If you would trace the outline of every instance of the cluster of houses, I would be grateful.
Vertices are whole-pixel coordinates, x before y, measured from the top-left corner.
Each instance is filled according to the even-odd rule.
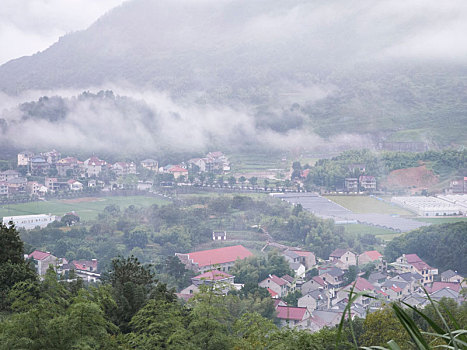
[[[59,275],[70,276],[70,271],[75,271],[75,277],[79,277],[88,282],[95,282],[100,279],[100,275],[98,272],[98,263],[97,259],[87,260],[78,260],[68,261],[64,258],[59,258],[53,255],[49,252],[39,251],[41,250],[36,250],[29,254],[25,254],[25,259],[32,261],[37,273],[40,277],[44,276],[49,268],[53,267]]]
[[[423,289],[424,287],[434,301],[438,301],[444,297],[453,299],[459,303],[465,302],[462,289],[467,287],[463,277],[451,270],[445,271],[438,277],[438,270],[430,266],[415,254],[404,254],[388,265],[378,251],[367,251],[358,255],[348,249],[336,249],[330,254],[329,259],[318,264],[315,255],[310,252],[287,246],[281,253],[295,273],[295,276],[286,275],[282,276],[270,275],[258,284],[267,290],[274,302],[280,325],[315,331],[325,327],[332,327],[339,323],[349,299],[350,290],[365,293],[369,296],[359,296],[351,306],[351,317],[364,317],[369,313],[379,309],[389,302],[402,301],[414,306],[424,307],[430,303]],[[178,293],[178,297],[186,301],[199,291],[201,285],[218,285],[223,294],[232,289],[239,289],[243,286],[234,283],[235,277],[229,273],[236,260],[252,256],[252,252],[240,245],[227,247],[176,255],[185,266],[200,274],[192,278],[192,284]],[[364,273],[359,273],[355,281],[349,282],[344,278],[351,265],[362,267],[371,262],[376,268],[364,279]],[[302,296],[299,298],[296,306],[290,306],[283,300],[290,292],[300,291]],[[316,271],[311,278],[307,272]]]
[[[376,191],[377,186],[376,179],[374,176],[362,175],[357,178],[345,178],[344,183],[344,188],[346,192],[352,192],[367,191],[371,192]]]
[[[32,197],[43,197],[48,193],[81,191],[86,187],[97,187],[107,190],[121,189],[125,187],[125,183],[117,180],[130,175],[138,175],[137,166],[134,162],[117,162],[113,164],[94,156],[82,161],[70,156],[62,157],[56,149],[48,152],[36,154],[28,151],[20,152],[17,156],[17,162],[18,166],[16,170],[12,169],[0,172],[0,199],[10,198],[19,195],[28,195]],[[151,171],[155,174],[159,173],[172,174],[174,179],[180,179],[183,175],[186,180],[189,171],[198,173],[203,172],[223,173],[230,170],[230,164],[228,158],[221,152],[210,152],[203,158],[197,158],[175,165],[160,167],[158,161],[151,159],[144,159],[138,164],[143,168]],[[144,191],[152,189],[153,183],[149,181],[139,181],[131,188]],[[38,181],[36,177],[44,177],[43,181]],[[28,182],[28,177],[35,179]]]

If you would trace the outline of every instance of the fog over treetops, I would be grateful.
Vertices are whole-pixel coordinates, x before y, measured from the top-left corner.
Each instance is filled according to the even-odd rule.
[[[161,0],[132,0],[111,11],[85,30],[66,35],[44,52],[10,61],[0,67],[0,117],[3,127],[2,141],[19,147],[44,146],[113,149],[115,142],[127,149],[176,147],[180,150],[240,146],[291,148],[295,147],[314,148],[323,144],[347,147],[374,144],[381,140],[425,141],[435,146],[466,144],[464,129],[467,107],[467,20],[467,3],[453,0],[447,4],[434,1],[317,1]],[[16,104],[33,101],[44,95],[64,97],[65,114],[57,120],[44,119],[29,110],[27,119]],[[104,98],[90,100],[77,97],[84,91],[95,93],[102,89],[114,90],[113,103]],[[27,137],[17,141],[13,125],[21,125]]]

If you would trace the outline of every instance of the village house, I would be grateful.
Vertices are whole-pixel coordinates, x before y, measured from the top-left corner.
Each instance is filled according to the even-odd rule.
[[[99,175],[107,165],[106,161],[102,160],[95,156],[93,156],[83,162],[83,166],[85,173],[86,177],[98,177]]]
[[[28,167],[31,159],[34,155],[34,153],[29,151],[24,151],[17,154],[17,165],[20,167]]]
[[[344,287],[337,292],[337,302],[344,299],[348,299],[350,291],[353,289],[354,293],[361,292],[368,292],[368,294],[372,294],[376,293],[377,288],[364,278],[360,277],[357,277],[356,281]],[[364,306],[368,306],[371,300],[371,298],[362,295],[357,297],[354,302],[360,304]]]
[[[173,175],[175,180],[176,179],[177,179],[181,177],[181,176],[185,176],[185,178],[188,174],[188,170],[177,165],[174,165],[167,169],[167,172]]]
[[[30,166],[31,174],[35,176],[38,176],[45,175],[49,172],[50,168],[50,165],[43,156],[35,156],[30,159]]]
[[[8,183],[3,181],[0,181],[0,198],[8,198]]]
[[[0,172],[0,181],[8,182],[12,180],[20,177],[20,173],[14,170],[8,170]]]
[[[56,268],[57,267],[59,262],[58,258],[54,256],[49,252],[45,252],[37,250],[36,250],[29,254],[27,258],[32,260],[34,262],[34,266],[38,275],[40,276],[44,276],[49,268],[50,267]]]
[[[136,165],[132,162],[117,162],[111,166],[111,170],[115,173],[117,177],[126,176],[132,174],[136,174]]]
[[[396,262],[392,264],[395,267],[403,272],[415,272],[423,277],[423,285],[426,285],[434,281],[434,276],[438,274],[438,270],[429,266],[429,265],[419,258],[417,254],[403,254],[401,257],[397,258]]]
[[[157,173],[159,169],[159,166],[158,161],[157,161],[153,159],[146,159],[140,162],[140,163],[143,168],[150,170]]]
[[[311,312],[317,309],[325,309],[329,308],[330,304],[330,298],[328,295],[327,291],[321,290],[317,290],[311,291],[307,294],[299,298],[297,305],[299,307],[305,307]]]
[[[329,285],[329,289],[332,289],[331,288],[335,290],[339,288],[343,283],[344,272],[343,270],[336,267],[332,267],[323,270],[319,270],[320,273],[319,276],[324,281]]]
[[[8,187],[8,192],[9,196],[12,195],[20,193],[24,193],[26,192],[27,180],[26,178],[19,177],[17,178],[13,178],[6,182]]]
[[[64,180],[52,177],[46,177],[45,180],[45,185],[47,188],[49,192],[68,191],[70,186],[66,180]]]
[[[258,284],[260,287],[268,289],[269,292],[273,298],[281,298],[285,297],[288,293],[290,288],[290,284],[288,281],[276,276],[277,275],[269,275],[266,279],[262,281]]]
[[[77,158],[73,157],[67,157],[57,161],[55,165],[57,170],[57,175],[60,177],[70,177],[76,174],[78,171],[81,163]]]
[[[285,259],[290,263],[292,262],[297,263],[301,263],[307,270],[311,268],[316,265],[316,259],[315,255],[311,252],[307,251],[295,250],[291,250],[287,249],[282,253]]]
[[[250,251],[241,245],[220,248],[188,253],[177,253],[175,254],[186,267],[188,269],[202,273],[211,270],[217,269],[226,272],[228,272],[237,259],[244,259],[253,255]]]
[[[70,191],[82,191],[84,186],[83,185],[82,183],[76,180],[72,179],[68,180],[67,182]]]
[[[281,327],[289,326],[290,327],[297,328],[306,329],[306,323],[299,326],[303,321],[307,320],[311,316],[309,312],[306,307],[296,307],[282,306],[278,306],[276,310],[277,310],[277,318],[279,319]]]
[[[188,161],[188,164],[190,168],[198,171],[199,172],[206,172],[206,168],[208,160],[207,158],[193,158]]]
[[[361,175],[359,178],[359,183],[360,189],[362,189],[366,191],[375,191],[377,186],[376,185],[376,178],[373,176]]]
[[[358,179],[356,178],[345,178],[344,183],[344,187],[347,192],[358,192]]]
[[[54,149],[48,152],[42,153],[41,152],[41,156],[46,160],[46,162],[52,165],[57,163],[61,157],[61,154],[57,151]]]
[[[93,259],[91,260],[75,260],[63,267],[64,271],[74,270],[76,276],[88,282],[97,282],[100,278],[100,274],[96,271],[98,271],[98,259]]]
[[[443,282],[449,282],[460,283],[465,279],[455,271],[451,270],[447,270],[440,274],[441,280]]]
[[[305,295],[312,291],[317,290],[327,290],[329,286],[329,284],[323,280],[320,276],[314,276],[308,281],[307,281],[301,285],[301,291],[302,295]]]
[[[191,279],[192,283],[197,286],[203,285],[222,284],[227,284],[234,285],[234,276],[222,271],[216,270],[211,270],[196,276]]]
[[[410,293],[412,293],[420,287],[423,283],[424,278],[419,273],[413,272],[407,272],[399,274],[398,274],[393,277],[390,278],[389,281],[398,282],[405,282],[409,284],[408,291]]]
[[[375,250],[371,251],[366,251],[359,255],[358,258],[358,266],[362,266],[369,263],[381,263],[383,258],[382,254]]]
[[[348,269],[349,266],[353,265],[357,265],[357,258],[356,254],[351,251],[347,249],[338,249],[340,248],[336,249],[331,253],[329,257],[329,261],[334,262],[339,261],[343,263],[344,269]]]

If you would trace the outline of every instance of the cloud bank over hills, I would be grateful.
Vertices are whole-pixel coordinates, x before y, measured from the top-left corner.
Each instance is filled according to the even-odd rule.
[[[8,62],[0,67],[0,86],[7,111],[0,114],[10,130],[3,138],[17,145],[61,143],[54,129],[73,147],[113,148],[119,145],[131,149],[141,147],[167,147],[201,149],[213,145],[233,145],[292,148],[335,142],[336,147],[346,144],[371,144],[382,138],[421,140],[443,145],[465,144],[467,138],[462,132],[467,109],[467,36],[467,3],[459,0],[441,4],[437,1],[403,1],[377,2],[366,0],[343,2],[338,1],[262,0],[248,2],[237,0],[134,0],[126,2],[103,16],[86,30],[66,35],[44,52]],[[95,93],[101,89],[111,89],[131,106],[138,105],[136,111],[121,102],[65,100],[68,113],[63,120],[43,120],[32,115],[24,121],[21,111],[14,112],[10,105],[12,101],[23,102],[36,100],[39,96],[34,91],[50,91],[46,95],[76,96],[87,89]],[[22,125],[28,136],[18,140],[13,136],[11,125]],[[114,136],[116,141],[107,137],[103,130]],[[133,144],[134,135],[141,142]]]

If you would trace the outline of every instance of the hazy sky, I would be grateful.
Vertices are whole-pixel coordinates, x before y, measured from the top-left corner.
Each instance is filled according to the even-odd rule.
[[[84,29],[102,15],[112,8],[122,3],[125,0],[0,0],[0,64],[15,58],[36,53],[45,49],[55,42],[60,36],[73,31]]]

